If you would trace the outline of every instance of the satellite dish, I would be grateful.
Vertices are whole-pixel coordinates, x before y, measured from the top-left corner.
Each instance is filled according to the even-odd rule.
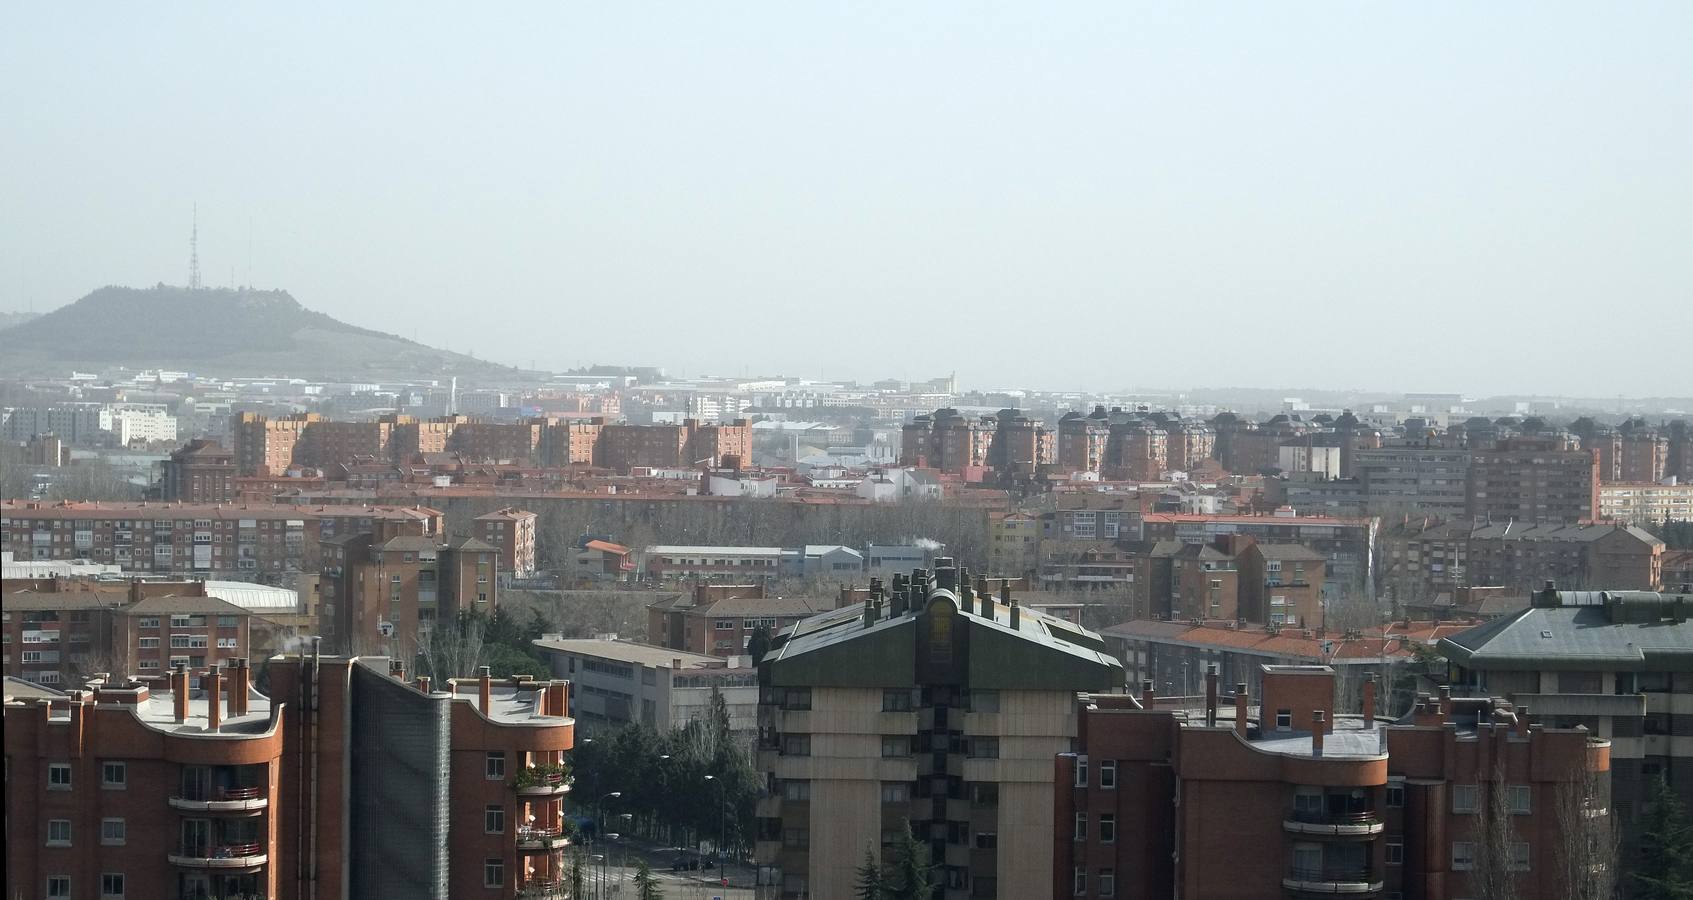
[[[380,635],[384,637],[392,637],[394,632],[394,625],[390,622],[384,621],[380,621],[378,627]]]

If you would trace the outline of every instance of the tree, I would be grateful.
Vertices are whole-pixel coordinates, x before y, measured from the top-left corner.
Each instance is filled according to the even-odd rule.
[[[481,617],[471,613],[463,613],[455,620],[438,623],[419,647],[419,669],[428,671],[432,679],[444,689],[449,678],[473,676],[484,661],[484,625]]]
[[[887,879],[886,896],[891,900],[932,900],[934,889],[933,877],[935,866],[931,863],[928,847],[916,839],[911,830],[909,820],[905,820],[902,834],[894,845],[894,862]]]
[[[771,641],[771,635],[769,630],[764,624],[757,625],[748,641],[747,650],[755,667],[758,665],[764,655],[769,649]]]
[[[565,879],[571,900],[581,900],[585,895],[584,860],[582,851],[579,846],[572,855]]]
[[[1512,849],[1518,840],[1510,802],[1506,773],[1502,763],[1496,764],[1492,781],[1480,786],[1486,792],[1473,827],[1474,864],[1470,876],[1472,892],[1480,900],[1518,900],[1520,880]]]
[[[497,679],[509,678],[513,675],[526,674],[539,679],[551,677],[551,672],[546,664],[532,655],[521,650],[504,644],[495,644],[487,647],[485,651],[485,664],[490,668],[491,676]]]
[[[1572,778],[1558,785],[1555,811],[1558,828],[1557,863],[1560,880],[1571,900],[1609,900],[1615,893],[1617,879],[1619,834],[1613,817],[1606,808],[1606,780],[1580,766]]]
[[[1631,873],[1633,887],[1632,896],[1646,900],[1693,900],[1693,827],[1686,810],[1665,778],[1660,775],[1653,786],[1652,795],[1640,832],[1640,864],[1638,870]]]
[[[642,858],[638,864],[634,880],[637,900],[663,900],[663,894],[646,860]]]
[[[886,893],[884,874],[873,848],[867,846],[863,862],[858,869],[855,885],[856,897],[860,900],[884,900]]]

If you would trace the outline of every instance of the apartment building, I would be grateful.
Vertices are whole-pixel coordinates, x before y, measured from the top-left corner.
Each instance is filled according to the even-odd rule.
[[[1672,477],[1662,482],[1617,482],[1601,484],[1599,488],[1599,510],[1601,519],[1635,525],[1650,525],[1669,521],[1684,522],[1693,521],[1693,482],[1683,483]]]
[[[1468,551],[1470,534],[1476,529],[1468,520],[1439,522],[1430,518],[1412,519],[1406,517],[1382,530],[1379,586],[1394,602],[1401,605],[1426,601],[1441,593],[1449,593],[1468,583]]]
[[[373,532],[359,532],[324,539],[320,555],[324,565],[318,582],[320,623],[324,637],[337,652],[352,654],[375,652],[411,660],[439,622],[453,622],[461,612],[491,613],[498,607],[498,549],[477,539],[395,533],[393,529],[379,528]]]
[[[322,538],[372,531],[380,524],[394,534],[438,535],[444,514],[426,507],[304,506],[281,504],[129,503],[0,501],[0,550],[10,551],[20,560],[86,560],[118,566],[129,573],[186,574],[241,580],[274,579],[319,569],[317,551]]]
[[[1331,597],[1344,586],[1356,590],[1364,589],[1372,577],[1380,520],[1372,517],[1303,516],[1288,508],[1263,516],[1150,513],[1140,516],[1139,538],[1144,541],[1178,541],[1184,543],[1213,543],[1223,535],[1238,535],[1261,544],[1301,544],[1321,555],[1324,561],[1325,589]]]
[[[198,669],[247,656],[252,642],[251,612],[208,593],[207,582],[108,582],[61,578],[7,579],[3,582],[4,604],[0,619],[5,648],[4,674],[39,684],[74,685],[97,672],[121,671],[157,676],[180,662]]]
[[[705,656],[728,657],[746,654],[752,637],[760,628],[772,635],[832,607],[831,602],[822,599],[769,596],[762,584],[695,584],[690,591],[659,600],[648,606],[647,636],[649,641],[673,649]]]
[[[1646,424],[1644,420],[1636,419],[1624,423],[1620,428],[1621,436],[1615,480],[1623,482],[1655,482],[1663,480],[1669,472],[1670,439],[1659,430]]]
[[[1452,662],[1454,694],[1502,696],[1531,711],[1538,720],[1568,727],[1584,725],[1593,736],[1610,741],[1612,805],[1627,844],[1634,844],[1652,782],[1662,775],[1686,803],[1693,803],[1693,746],[1685,736],[1693,733],[1693,625],[1688,622],[1693,596],[1685,585],[1676,593],[1559,590],[1550,585],[1533,596],[1533,607],[1440,640],[1438,650]]]
[[[557,678],[570,681],[572,706],[578,721],[590,727],[637,722],[662,732],[708,716],[713,690],[722,696],[729,713],[731,732],[751,746],[757,723],[758,688],[756,671],[750,666],[737,666],[734,659],[699,654],[605,636],[588,639],[566,639],[553,634],[532,642]]]
[[[807,619],[777,639],[758,669],[762,689],[758,763],[769,779],[770,795],[757,804],[756,848],[760,881],[782,898],[853,898],[854,873],[867,850],[879,856],[908,823],[937,864],[938,898],[996,897],[1038,900],[1054,896],[1047,874],[1030,860],[1044,860],[1054,851],[1052,755],[1068,749],[1076,734],[1075,692],[1120,688],[1121,669],[1095,633],[1019,606],[1011,597],[977,596],[965,574],[941,558],[934,571],[895,577],[891,592],[873,580],[869,599]]]
[[[473,536],[499,550],[501,570],[522,579],[531,575],[536,571],[536,524],[538,517],[536,513],[512,507],[504,508],[478,516],[473,521]]]
[[[664,468],[718,468],[737,469],[751,463],[752,433],[748,420],[738,419],[722,424],[707,424],[695,419],[686,419],[679,425],[658,424],[646,426],[624,424],[606,425],[599,428],[594,458],[595,465],[623,473],[639,467]]]
[[[1060,471],[1065,474],[1083,472],[1098,473],[1103,465],[1110,432],[1105,406],[1096,406],[1092,413],[1085,416],[1078,412],[1068,412],[1059,420],[1056,456],[1056,463]]]
[[[1527,594],[1548,579],[1576,588],[1601,585],[1627,590],[1657,590],[1662,584],[1663,541],[1636,526],[1610,525],[1539,525],[1492,524],[1477,527],[1469,534],[1465,572],[1468,585],[1504,586]]]
[[[1299,544],[1263,544],[1252,542],[1237,555],[1239,570],[1239,617],[1249,623],[1308,628],[1324,625],[1325,556]]]
[[[1158,481],[1168,469],[1168,434],[1157,421],[1147,418],[1119,415],[1115,411],[1111,418],[1104,462],[1100,471],[1101,477],[1108,480],[1141,481]]]
[[[245,476],[280,475],[295,466],[295,449],[308,428],[323,421],[317,414],[305,413],[273,418],[254,413],[237,413],[230,418],[229,433],[239,474]]]
[[[1367,511],[1375,515],[1390,516],[1402,514],[1456,517],[1465,515],[1468,507],[1467,488],[1472,455],[1467,450],[1445,446],[1443,441],[1424,438],[1355,451],[1353,459]]]
[[[215,442],[207,439],[195,439],[171,454],[162,467],[162,476],[159,486],[162,500],[198,504],[212,504],[233,502],[237,498],[236,479],[238,472],[234,453]]]
[[[1573,523],[1593,520],[1598,512],[1599,456],[1596,450],[1578,449],[1570,436],[1512,436],[1499,441],[1494,448],[1472,451],[1466,497],[1466,514],[1473,519],[1501,522],[1546,523]]]
[[[53,898],[345,898],[562,898],[562,855],[571,835],[561,807],[570,786],[560,766],[574,739],[563,682],[460,680],[433,691],[426,678],[407,686],[390,659],[318,657],[314,654],[271,659],[269,698],[253,689],[247,659],[203,670],[175,669],[164,678],[98,678],[85,689],[46,698],[6,696],[7,889]]]
[[[1030,576],[1038,566],[1041,525],[1039,518],[1025,513],[1015,512],[991,519],[989,527],[988,572],[1016,578]],[[919,560],[915,567],[922,567],[923,560]]]
[[[661,581],[686,578],[702,580],[739,582],[754,578],[767,579],[779,577],[783,551],[782,547],[749,547],[657,545],[646,548],[643,554],[642,569],[650,579]]]
[[[1149,683],[1139,699],[1125,695],[1085,695],[1079,699],[1075,748],[1056,756],[1053,848],[1050,895],[1091,898],[1177,896],[1225,900],[1269,897],[1354,896],[1450,900],[1477,895],[1472,882],[1485,829],[1498,808],[1506,818],[1508,865],[1516,898],[1553,900],[1566,896],[1558,806],[1570,792],[1584,790],[1591,772],[1602,780],[1608,764],[1607,744],[1578,729],[1546,727],[1499,699],[1422,701],[1413,714],[1395,722],[1376,719],[1373,681],[1368,681],[1358,714],[1338,714],[1330,666],[1263,665],[1256,698],[1239,682],[1232,697],[1220,694],[1217,674],[1207,672],[1203,709],[1184,711],[1162,706]],[[1603,811],[1602,792],[1589,808]]]
[[[990,453],[998,425],[997,420],[991,417],[967,418],[955,409],[943,407],[932,414],[919,414],[902,427],[899,466],[927,468],[977,481],[990,465]]]

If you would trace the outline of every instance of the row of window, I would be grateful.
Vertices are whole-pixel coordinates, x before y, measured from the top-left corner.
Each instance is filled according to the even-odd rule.
[[[73,821],[68,819],[51,819],[47,821],[46,846],[56,848],[67,848],[73,846]],[[100,845],[105,846],[121,846],[125,844],[127,835],[126,819],[119,817],[101,819]]]
[[[102,873],[101,878],[100,900],[122,900],[126,895],[126,882],[125,875],[121,873]],[[71,895],[71,878],[67,875],[51,875],[46,878],[45,895],[49,900],[67,900]]]

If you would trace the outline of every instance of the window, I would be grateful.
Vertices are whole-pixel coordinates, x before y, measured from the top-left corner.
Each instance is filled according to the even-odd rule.
[[[72,842],[71,829],[71,821],[67,819],[50,819],[48,823],[46,843],[48,847],[70,847]]]
[[[1453,786],[1453,801],[1452,812],[1462,814],[1475,814],[1478,810],[1478,786],[1473,784]]]
[[[974,840],[974,845],[976,849],[980,849],[989,850],[997,848],[997,832],[976,832]]]
[[[881,802],[885,804],[896,804],[909,802],[910,796],[910,787],[908,783],[902,782],[882,782],[881,787]]]
[[[495,805],[485,806],[485,834],[502,834],[505,829],[505,811],[503,806]]]
[[[1521,815],[1531,814],[1532,792],[1530,785],[1506,785],[1508,808],[1512,814]]]
[[[48,790],[72,790],[72,769],[69,763],[50,763],[48,767]]]
[[[1278,709],[1276,713],[1276,730],[1290,730],[1292,726],[1292,721],[1291,710],[1287,709]]]
[[[719,619],[714,621],[713,626],[715,630],[733,630],[735,627],[735,622],[730,619]]]
[[[1079,866],[1074,868],[1073,877],[1073,896],[1085,896],[1087,887],[1087,873],[1085,867]]]
[[[1098,874],[1098,897],[1115,897],[1115,892],[1114,869],[1108,868],[1101,868]]]
[[[70,896],[70,880],[68,876],[56,875],[47,877],[47,891],[46,895],[49,900],[67,900]]]
[[[809,780],[799,779],[782,781],[782,792],[784,800],[798,802],[808,802],[810,798],[810,791],[811,785]],[[884,785],[884,797],[886,794],[886,785]]]
[[[138,623],[138,627],[144,629],[157,629],[161,623],[159,617],[141,617]]]
[[[998,690],[972,690],[969,694],[969,708],[971,712],[986,713],[1000,713],[1000,696]]]
[[[104,818],[101,824],[101,844],[108,846],[122,846],[126,841],[126,826],[124,818]]]
[[[1396,839],[1390,839],[1385,846],[1385,862],[1389,865],[1402,865],[1404,857],[1404,846],[1402,840]]]
[[[886,757],[907,757],[912,755],[912,740],[910,736],[883,736],[881,740],[881,756]]]
[[[1117,762],[1113,760],[1105,760],[1100,763],[1099,767],[1100,787],[1107,790],[1115,790],[1117,785]]]
[[[121,873],[104,873],[101,877],[101,900],[122,900],[125,895],[125,876]]]
[[[1509,867],[1513,871],[1530,871],[1530,844],[1526,842],[1512,842]]]
[[[1083,841],[1087,840],[1088,827],[1088,814],[1085,812],[1077,812],[1074,819],[1073,838],[1074,841]]]
[[[219,615],[217,623],[219,628],[229,628],[238,627],[239,623],[239,617],[232,615]]]
[[[1101,813],[1099,819],[1098,827],[1099,831],[1099,839],[1101,843],[1115,843],[1115,813]]]
[[[484,860],[484,887],[503,887],[503,860],[496,858],[489,858]]]
[[[125,789],[127,784],[127,776],[126,763],[119,761],[105,761],[102,766],[102,787],[108,789]]]
[[[999,741],[998,737],[978,737],[970,739],[969,758],[988,759],[998,759],[1000,754]]]
[[[907,689],[890,689],[883,692],[883,711],[898,712],[909,711],[912,707],[912,692]]]
[[[807,828],[786,828],[783,832],[783,847],[790,849],[809,849],[809,832]]]
[[[155,637],[143,637],[139,638],[139,649],[157,649],[160,645],[160,638]]]
[[[491,751],[486,754],[485,771],[487,780],[502,780],[505,776],[505,755],[503,751]]]
[[[779,696],[780,709],[796,711],[811,709],[811,688],[786,688]]]
[[[1462,841],[1452,843],[1452,869],[1458,871],[1467,871],[1473,868],[1474,860],[1474,846],[1472,842]]]
[[[810,735],[784,735],[782,746],[782,755],[795,756],[810,756]]]
[[[1403,808],[1405,798],[1405,791],[1403,782],[1391,782],[1386,786],[1385,797],[1385,805],[1390,808]]]
[[[1087,787],[1089,783],[1088,758],[1086,755],[1077,755],[1074,774],[1074,787],[1083,788]]]

